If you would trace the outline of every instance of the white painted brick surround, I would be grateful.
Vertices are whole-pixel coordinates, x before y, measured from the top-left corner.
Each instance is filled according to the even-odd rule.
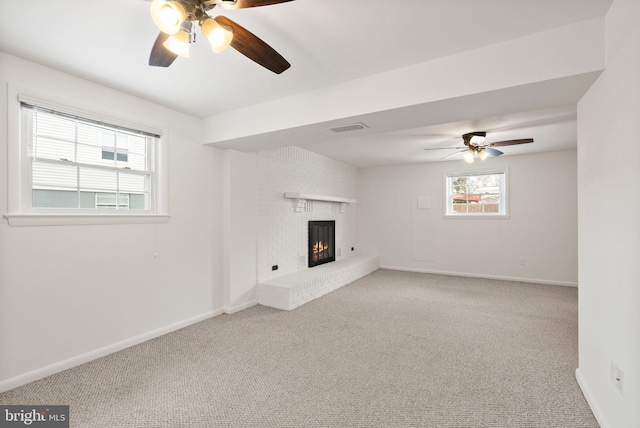
[[[260,283],[295,272],[308,269],[307,250],[308,220],[336,220],[336,262],[357,254],[357,204],[349,204],[344,212],[340,214],[340,207],[338,203],[318,201],[308,201],[306,208],[301,212],[294,212],[294,200],[284,198],[284,192],[292,192],[357,199],[357,172],[356,168],[323,156],[295,147],[289,147],[257,152],[257,279]],[[274,265],[278,265],[278,270],[272,271]]]
[[[371,273],[379,268],[379,256],[354,256],[345,259],[271,279],[257,285],[257,299],[259,304],[285,310],[291,310],[301,305],[326,294]]]

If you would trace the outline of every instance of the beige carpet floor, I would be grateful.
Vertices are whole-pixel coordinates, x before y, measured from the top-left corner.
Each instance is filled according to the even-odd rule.
[[[574,378],[577,361],[577,288],[378,270],[372,274],[290,312],[257,306],[233,315],[222,315],[16,389],[0,394],[0,404],[70,404],[71,427],[190,427],[498,427],[591,428],[597,424]]]

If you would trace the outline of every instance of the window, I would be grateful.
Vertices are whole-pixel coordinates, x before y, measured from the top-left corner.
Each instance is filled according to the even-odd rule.
[[[126,134],[120,133],[115,134],[116,140],[115,146],[113,140],[114,136],[113,132],[107,131],[103,131],[101,135],[102,141],[103,141],[101,153],[101,159],[106,160],[116,160],[122,162],[128,162],[128,138]]]
[[[16,94],[16,110],[9,110],[10,135],[9,162],[9,212],[5,215],[10,225],[55,224],[152,223],[166,221],[166,166],[159,163],[157,156],[164,138],[158,133],[86,113]]]
[[[127,130],[50,110],[22,102],[22,118],[25,128],[23,144],[27,144],[31,165],[32,208],[59,209],[83,209],[150,210],[153,146],[158,136],[137,131]],[[130,198],[139,202],[134,204],[129,204]],[[100,199],[111,201],[103,204]]]
[[[452,217],[468,217],[472,216],[493,217],[504,217],[508,216],[507,193],[507,170],[476,173],[478,172],[452,173],[446,174],[445,181],[446,209],[445,216]]]

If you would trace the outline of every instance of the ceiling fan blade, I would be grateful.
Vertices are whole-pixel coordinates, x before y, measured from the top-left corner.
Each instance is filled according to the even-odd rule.
[[[502,152],[502,151],[488,147],[487,146],[484,150],[491,156],[499,156],[505,153]]]
[[[233,38],[230,44],[233,48],[257,63],[277,74],[281,73],[290,67],[289,62],[285,60],[282,56],[262,40],[246,29],[225,16],[220,15],[212,18],[220,24],[229,26],[233,28]]]
[[[526,139],[508,140],[504,141],[496,142],[488,144],[487,147],[495,147],[506,146],[522,144],[531,143],[535,141],[531,138]]]
[[[282,3],[294,0],[247,0],[225,1],[224,0],[216,3],[224,9],[235,9],[255,7],[264,6]]]
[[[177,55],[165,48],[162,44],[170,37],[166,33],[160,32],[153,46],[150,54],[149,63],[150,66],[167,67],[171,65],[177,57]]]
[[[463,149],[467,150],[469,148],[463,147],[449,147],[445,148],[426,148],[423,150],[456,150]]]
[[[466,148],[463,150],[462,150],[452,153],[441,158],[441,160],[446,159],[448,158],[467,151],[469,150]]]

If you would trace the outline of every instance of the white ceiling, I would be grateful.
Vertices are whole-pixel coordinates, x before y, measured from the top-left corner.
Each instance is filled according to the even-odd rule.
[[[0,50],[155,102],[196,117],[203,118],[442,57],[605,15],[612,0],[407,0],[403,2],[375,0],[297,0],[272,6],[226,11],[214,9],[212,15],[222,13],[256,34],[279,52],[293,65],[279,76],[254,63],[232,49],[214,55],[202,39],[192,46],[190,59],[178,58],[170,68],[148,67],[149,50],[158,33],[149,15],[149,2],[142,0],[0,0]],[[424,126],[378,134],[368,133],[359,138],[328,139],[324,144],[312,140],[305,148],[359,166],[438,160],[450,152],[428,151],[423,148],[459,146],[461,134],[474,130],[490,131],[489,141],[533,137],[536,143],[520,147],[510,147],[507,154],[571,148],[576,146],[575,103],[581,94],[580,88],[567,98],[567,105],[524,112],[514,105],[514,109],[485,117],[448,117],[446,124],[425,120]]]

